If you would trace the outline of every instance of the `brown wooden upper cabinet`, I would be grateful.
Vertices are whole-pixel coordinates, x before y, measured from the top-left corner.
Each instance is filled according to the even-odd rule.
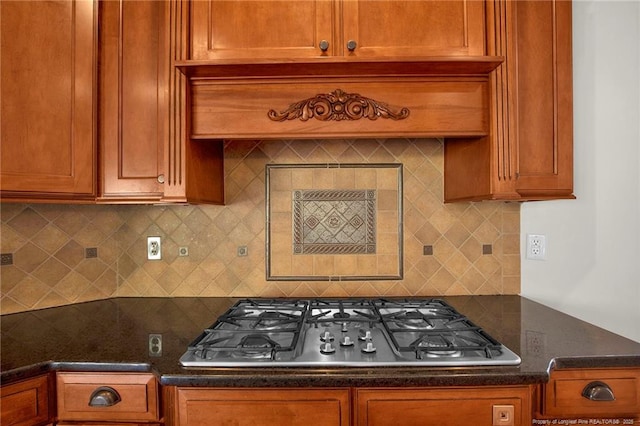
[[[191,2],[191,60],[250,59],[294,59],[343,56],[358,58],[447,56],[480,56],[485,54],[485,23],[483,2],[474,0],[422,1],[317,0],[297,1],[286,0],[266,1],[209,0]]]
[[[483,200],[535,200],[573,197],[571,3],[567,0],[512,1],[508,0],[420,0],[329,0],[281,1],[179,0],[147,2],[74,0],[59,2],[2,1],[0,6],[1,56],[1,136],[0,195],[3,200],[77,202],[191,202],[224,203],[223,139],[445,137],[444,201]],[[310,119],[307,108],[328,102],[332,110],[322,107]]]
[[[533,200],[573,198],[573,180],[571,0],[513,1],[509,0],[461,1],[438,0],[408,1],[385,0],[285,1],[256,2],[215,0],[187,2],[190,8],[183,23],[184,43],[177,65],[189,79],[187,112],[190,140],[238,139],[364,137],[444,137],[444,201],[491,200]],[[312,106],[330,104],[323,112],[341,107],[352,96],[364,105],[388,105],[399,119],[341,119],[309,116]]]
[[[181,8],[176,1],[110,1],[74,0],[57,2],[6,1],[0,5],[2,71],[1,78],[1,196],[3,201],[26,201],[105,203],[223,202],[221,142],[194,147],[186,144],[184,122],[184,79],[170,61],[175,54],[177,18],[172,13]]]
[[[219,204],[224,202],[222,145],[220,141],[202,145],[187,140],[184,120],[185,100],[184,78],[173,66],[172,60],[181,53],[176,48],[180,18],[181,4],[174,1],[120,1],[100,1],[100,89],[99,94],[100,184],[98,202],[114,203],[145,202],[159,203],[188,202]]]
[[[99,131],[100,161],[100,188],[99,201],[108,202],[128,200],[148,201],[152,202],[162,199],[164,192],[164,151],[167,140],[169,53],[167,35],[167,8],[165,2],[105,1],[99,3],[100,41]]]
[[[0,191],[3,198],[9,196],[25,199],[38,198],[52,200],[61,199],[83,201],[94,199],[96,192],[96,76],[97,40],[95,36],[97,25],[96,3],[89,1],[53,2],[4,1],[0,6],[1,73],[0,82],[1,137]]]
[[[494,30],[488,36],[489,54],[505,56],[505,61],[491,75],[492,96],[490,134],[481,138],[451,138],[445,140],[445,201],[500,199],[501,200],[536,200],[573,198],[573,126],[572,53],[572,1],[562,0],[541,0],[537,1],[503,1],[487,2],[487,21]]]

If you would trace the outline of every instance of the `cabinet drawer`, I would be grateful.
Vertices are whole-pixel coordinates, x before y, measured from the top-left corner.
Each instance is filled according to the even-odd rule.
[[[4,426],[36,425],[48,423],[49,417],[49,383],[48,376],[43,376],[0,387],[0,403],[1,409],[0,424]]]
[[[149,421],[158,420],[158,385],[153,375],[149,374],[79,373],[57,373],[58,416],[60,420],[92,420],[115,421]],[[101,405],[90,406],[89,403],[93,395],[100,390],[104,391],[103,397],[97,396],[96,400],[106,401],[115,392],[120,400],[110,405]]]
[[[590,369],[586,370],[559,370],[552,373],[550,382],[545,386],[544,409],[544,414],[558,416],[589,415],[632,416],[640,416],[640,369]],[[582,395],[584,390],[590,386],[597,386],[599,382],[610,389],[615,399],[610,401],[604,400],[594,401]]]

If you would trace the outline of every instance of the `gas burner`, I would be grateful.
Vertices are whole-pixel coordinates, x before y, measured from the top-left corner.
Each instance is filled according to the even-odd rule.
[[[433,321],[425,314],[417,310],[413,310],[411,311],[402,311],[390,314],[384,316],[399,328],[408,329],[433,329],[435,326]]]
[[[251,327],[255,329],[268,330],[277,330],[281,329],[285,326],[296,323],[299,320],[300,316],[286,313],[285,312],[269,311],[261,312],[255,319],[255,323]]]
[[[260,334],[250,334],[245,336],[244,336],[236,347],[236,350],[231,352],[231,355],[236,358],[263,359],[273,359],[276,351],[280,348],[280,344],[273,340],[267,336]]]
[[[417,359],[422,359],[424,353],[428,358],[436,358],[449,357],[453,358],[462,356],[463,351],[459,349],[461,345],[457,345],[455,335],[448,338],[442,335],[423,335],[408,346],[415,349]]]

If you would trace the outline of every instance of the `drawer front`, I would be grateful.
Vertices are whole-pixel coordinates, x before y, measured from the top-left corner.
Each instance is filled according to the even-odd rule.
[[[57,373],[58,416],[60,420],[88,420],[117,421],[149,421],[158,420],[158,385],[153,375],[147,374],[119,374],[107,373],[103,374],[89,373]],[[102,390],[110,395],[117,394],[119,401],[111,405],[100,405],[92,406],[88,404],[95,392]],[[106,400],[98,396],[97,400]]]
[[[625,416],[640,417],[640,369],[600,369],[596,370],[570,370],[556,371],[552,373],[550,382],[545,386],[545,414],[559,416],[590,415]],[[608,401],[594,401],[582,395],[585,389],[600,383],[607,386],[611,391],[615,399]]]

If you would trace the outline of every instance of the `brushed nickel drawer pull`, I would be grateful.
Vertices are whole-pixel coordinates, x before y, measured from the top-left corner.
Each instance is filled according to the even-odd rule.
[[[586,385],[582,392],[583,397],[592,401],[614,401],[615,397],[612,390],[606,383],[598,381],[594,381]]]
[[[114,405],[121,401],[121,397],[116,390],[110,387],[104,386],[96,389],[91,395],[89,403],[89,406],[94,407],[109,407]]]

